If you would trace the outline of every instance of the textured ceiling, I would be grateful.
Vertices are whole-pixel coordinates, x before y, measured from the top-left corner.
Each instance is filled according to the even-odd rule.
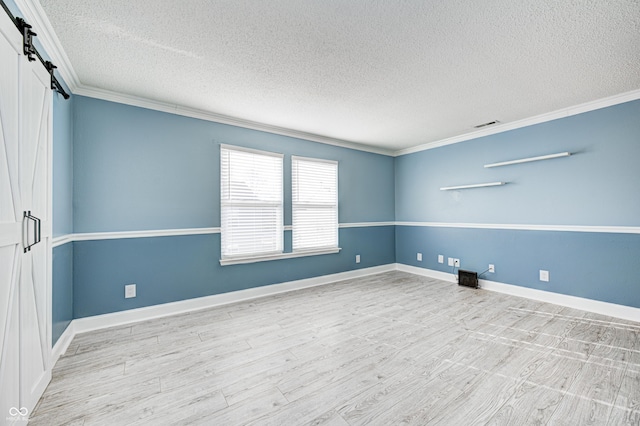
[[[475,131],[474,125],[494,120],[507,123],[640,88],[640,0],[484,0],[419,1],[415,0],[262,0],[135,0],[39,0],[82,85],[189,107],[227,116],[391,150],[399,150]]]

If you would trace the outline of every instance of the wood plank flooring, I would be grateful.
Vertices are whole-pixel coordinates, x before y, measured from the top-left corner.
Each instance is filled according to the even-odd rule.
[[[398,424],[469,425],[473,424],[524,425],[603,425],[640,424],[640,324],[558,306],[470,288],[400,272],[391,272],[255,300],[78,335],[56,365],[51,382],[30,419],[30,425],[383,425]]]

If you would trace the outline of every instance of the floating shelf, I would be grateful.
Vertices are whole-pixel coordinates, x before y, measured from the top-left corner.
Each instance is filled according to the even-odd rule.
[[[570,156],[572,154],[569,152],[562,152],[560,153],[552,154],[540,156],[514,160],[496,163],[488,164],[483,165],[486,168],[490,168],[503,166],[523,163],[537,161],[545,160],[562,157]]]
[[[465,189],[477,188],[484,187],[488,187],[505,185],[507,183],[505,182],[492,182],[488,183],[482,183],[478,184],[462,185],[458,186],[442,187],[439,189],[442,191],[450,190]]]

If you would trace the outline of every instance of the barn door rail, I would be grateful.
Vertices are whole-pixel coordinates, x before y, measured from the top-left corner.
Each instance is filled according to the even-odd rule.
[[[65,99],[69,99],[70,95],[66,92],[60,82],[54,75],[54,71],[57,67],[50,62],[44,59],[43,58],[33,44],[33,37],[38,35],[32,30],[32,26],[23,19],[19,17],[15,17],[3,0],[0,0],[0,4],[21,34],[23,38],[23,52],[29,61],[35,61],[36,57],[44,67],[45,66],[51,77],[51,83],[50,88],[61,94]]]
[[[30,211],[24,211],[23,220],[23,239],[24,253],[30,251],[33,246],[41,242],[41,219],[37,218],[38,217],[32,215]],[[29,244],[29,222],[33,221],[33,243]]]

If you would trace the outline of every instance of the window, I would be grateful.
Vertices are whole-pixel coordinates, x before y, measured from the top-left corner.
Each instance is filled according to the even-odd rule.
[[[337,190],[338,162],[298,157],[292,157],[292,207],[293,251],[314,250],[333,248],[338,248],[338,194]]]
[[[238,258],[283,253],[283,156],[279,154],[221,145],[221,250],[222,258]]]

